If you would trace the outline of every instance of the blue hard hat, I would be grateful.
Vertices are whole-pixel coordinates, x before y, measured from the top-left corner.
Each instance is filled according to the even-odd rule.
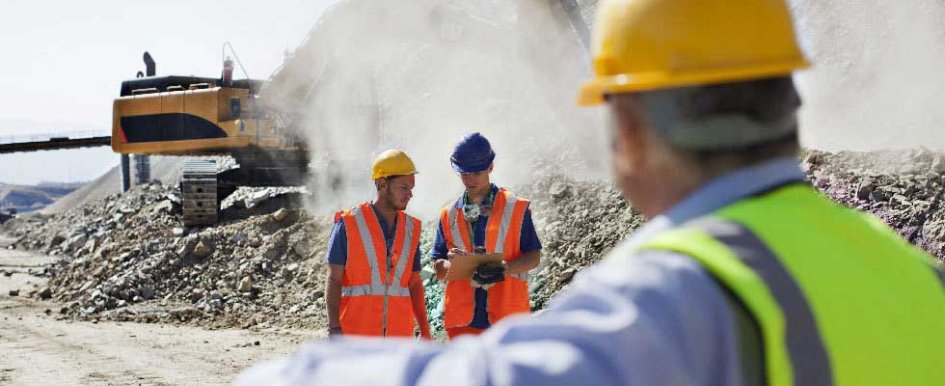
[[[460,173],[473,173],[487,170],[495,158],[495,154],[488,140],[478,132],[465,135],[456,145],[450,158],[453,169]]]

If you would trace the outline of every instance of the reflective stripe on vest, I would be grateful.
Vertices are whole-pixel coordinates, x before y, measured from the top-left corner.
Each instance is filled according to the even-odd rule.
[[[520,199],[501,188],[496,197],[486,225],[484,245],[488,253],[503,253],[505,261],[513,261],[521,256],[519,243],[524,217],[528,204],[527,200]],[[513,275],[489,288],[487,310],[491,322],[496,322],[507,316],[518,313],[526,313],[530,311],[528,295],[528,272]],[[444,328],[467,326],[473,319],[475,302],[474,289],[468,280],[448,281],[444,299]],[[472,250],[471,230],[460,209],[452,204],[441,212],[440,223],[448,248],[458,248],[468,251]]]
[[[373,238],[377,236],[370,231],[367,224],[364,213],[365,209],[363,205],[354,210],[352,214],[356,222],[360,236],[361,243],[365,252],[370,269],[372,286],[379,286],[383,285],[378,264],[378,256]],[[367,210],[373,210],[369,208]]]
[[[493,244],[490,249],[495,253],[504,253],[504,250],[507,236],[510,231],[514,208],[514,207],[517,202],[517,198],[509,192],[505,196],[505,204],[503,208],[502,215],[499,225],[498,231],[495,240],[490,240],[488,234],[487,236],[487,244]],[[487,249],[491,246],[487,245]]]
[[[512,193],[505,192],[507,197],[503,206],[502,215],[497,234],[495,240],[488,240],[487,249],[493,251],[492,253],[505,253],[505,242],[512,225],[512,220],[515,206],[518,200]],[[470,228],[462,217],[462,213],[455,205],[451,205],[447,210],[447,220],[449,223],[449,241],[457,248],[467,251],[473,250],[467,246],[467,242],[468,236],[464,237],[462,230]],[[525,281],[528,281],[530,275],[528,271],[517,274],[510,274],[509,276]]]
[[[712,218],[708,218],[695,222],[691,225],[704,230],[735,253],[737,257],[767,284],[769,290],[781,309],[785,320],[785,332],[787,349],[791,362],[794,385],[833,385],[829,359],[810,306],[804,294],[797,283],[771,250],[749,230],[738,223]]]
[[[744,226],[735,222],[710,217],[701,219],[685,224],[687,228],[699,229],[727,248],[762,281],[767,290],[780,308],[784,327],[782,342],[786,349],[790,365],[791,383],[796,385],[827,386],[833,384],[829,359],[810,306],[804,294],[795,280],[765,243]],[[765,341],[765,346],[772,346],[769,342]],[[780,357],[780,353],[768,356]]]
[[[461,232],[463,228],[469,230],[464,219],[461,225],[459,218],[463,216],[455,205],[451,205],[447,212],[448,218],[448,225],[450,230],[449,235],[449,240],[455,247],[465,251],[473,251],[467,243],[468,237],[464,237]]]
[[[342,287],[342,296],[352,297],[359,296],[381,296],[385,295],[385,290],[388,295],[395,296],[409,296],[409,289],[402,287],[394,287],[380,286],[367,285],[363,286],[350,286]]]
[[[945,344],[945,290],[927,254],[906,242],[878,219],[837,205],[808,186],[792,185],[735,203],[707,217],[695,220],[658,235],[641,248],[673,251],[692,257],[744,306],[757,323],[763,347],[766,384],[776,386],[801,385],[922,385],[945,384],[945,366],[941,366],[938,356]]]
[[[394,245],[391,249],[399,249],[401,253],[395,271],[391,277],[383,281],[377,262],[379,258],[372,239],[361,236],[362,244],[367,255],[371,272],[372,284],[367,286],[342,287],[343,295],[346,290],[354,296],[373,295],[380,295],[409,296],[408,288],[400,286],[400,280],[392,280],[401,278],[405,271],[411,248],[410,243],[413,237],[413,226],[408,226],[407,221],[398,221],[398,228],[403,228],[404,236],[402,245],[398,246]],[[371,235],[362,208],[358,208],[353,214],[357,223],[361,235]],[[356,289],[368,286],[371,290],[366,292]],[[390,264],[390,255],[384,259]]]
[[[352,285],[344,283],[341,290],[343,298],[357,298],[367,296],[381,296],[383,304],[380,319],[382,336],[386,337],[390,297],[410,297],[409,288],[403,285],[405,274],[410,274],[407,270],[407,266],[412,257],[411,252],[415,251],[414,242],[418,235],[414,234],[418,221],[402,212],[398,212],[396,234],[394,243],[391,247],[391,251],[385,251],[383,260],[377,250],[375,244],[387,245],[382,231],[380,235],[372,232],[365,211],[374,211],[369,204],[365,203],[351,210],[347,215],[353,218],[356,226],[361,247],[363,248],[370,272],[370,285]],[[392,267],[391,254],[397,251],[399,256],[396,267]],[[379,261],[384,261],[387,265],[384,270],[389,275],[383,276]],[[349,243],[358,242],[349,235]]]

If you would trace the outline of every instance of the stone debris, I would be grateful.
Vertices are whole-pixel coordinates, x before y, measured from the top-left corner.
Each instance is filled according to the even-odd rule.
[[[46,300],[51,298],[52,296],[52,292],[50,288],[48,287],[43,287],[37,294],[37,296],[41,299]]]
[[[193,247],[192,255],[198,258],[202,258],[206,257],[212,253],[212,248],[203,240],[198,241],[196,246]]]
[[[117,195],[53,216],[36,215],[23,217],[4,225],[3,231],[19,239],[18,247],[64,258],[47,268],[50,283],[35,295],[42,299],[53,299],[67,305],[61,313],[80,319],[187,323],[217,327],[283,326],[321,327],[324,323],[324,301],[315,302],[315,293],[323,294],[324,272],[324,250],[331,224],[294,209],[278,208],[246,218],[223,222],[212,228],[186,229],[180,227],[180,207],[167,197],[175,195],[174,189],[157,184],[136,187],[128,193]]]
[[[924,149],[905,151],[889,151],[864,153],[850,152],[831,153],[811,152],[806,154],[804,163],[810,182],[837,202],[877,216],[893,228],[908,241],[925,249],[941,261],[945,255],[945,212],[942,201],[945,193],[945,154],[937,153]]]
[[[570,180],[561,176],[542,180],[524,189],[522,195],[530,199],[535,225],[543,245],[543,264],[533,271],[529,282],[533,309],[543,309],[551,297],[569,284],[576,272],[598,261],[618,243],[644,223],[643,217],[629,206],[616,188],[609,183]]]
[[[241,279],[238,286],[237,291],[241,293],[248,293],[252,291],[253,286],[252,279],[248,276],[247,276],[242,279]]]
[[[52,216],[37,214],[14,219],[1,226],[0,230],[17,240],[16,247],[64,257],[38,274],[50,277],[48,284],[30,296],[54,300],[64,305],[59,313],[68,317],[95,321],[103,319],[194,324],[215,327],[267,328],[272,326],[323,328],[326,321],[324,291],[326,248],[332,224],[330,216],[316,217],[273,200],[256,203],[250,215],[224,221],[213,227],[193,229],[180,228],[180,205],[171,188],[154,183]],[[857,153],[806,152],[803,165],[811,184],[839,203],[876,215],[909,240],[941,259],[945,253],[945,214],[941,203],[945,189],[945,155],[923,150],[901,152]],[[532,308],[541,311],[555,294],[567,287],[580,270],[600,260],[610,250],[645,222],[641,215],[629,206],[610,182],[582,181],[560,176],[549,176],[511,190],[531,200],[530,208],[543,247],[542,264],[530,274]],[[429,256],[434,240],[436,221],[427,221],[421,238],[422,276],[426,288],[428,312],[435,335],[442,336],[443,284],[436,280]],[[278,196],[277,190],[265,190],[270,197]],[[257,193],[243,192],[241,201]]]

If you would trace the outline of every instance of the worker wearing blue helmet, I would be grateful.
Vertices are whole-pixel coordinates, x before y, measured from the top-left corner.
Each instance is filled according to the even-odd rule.
[[[530,312],[528,289],[528,272],[539,265],[541,248],[531,217],[528,200],[519,197],[489,181],[496,155],[487,139],[478,132],[467,135],[458,142],[450,158],[453,169],[459,174],[465,188],[463,194],[452,204],[442,210],[432,255],[438,278],[444,279],[452,261],[468,254],[502,254],[502,262],[479,265],[471,279],[447,281],[444,303],[444,326],[450,339],[460,335],[479,334],[492,324],[511,315]]]

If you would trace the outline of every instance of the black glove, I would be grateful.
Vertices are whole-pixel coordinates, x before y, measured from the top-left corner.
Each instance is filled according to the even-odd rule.
[[[490,263],[481,265],[477,268],[472,277],[473,286],[485,289],[487,289],[496,283],[504,280],[505,276],[505,266],[501,263]]]

